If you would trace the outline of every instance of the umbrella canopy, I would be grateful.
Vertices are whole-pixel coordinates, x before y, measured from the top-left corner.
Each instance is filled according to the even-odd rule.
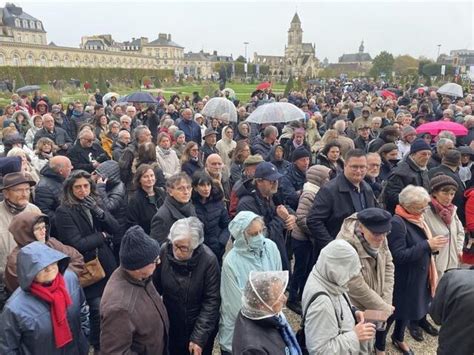
[[[395,100],[397,99],[397,95],[393,92],[388,90],[382,90],[381,92],[381,96],[385,97],[386,98],[390,98]]]
[[[275,103],[270,103],[259,106],[256,110],[252,112],[246,120],[247,122],[260,123],[258,124],[288,122],[305,119],[305,113],[300,109],[296,106],[290,103],[282,102],[273,102]]]
[[[437,92],[443,95],[447,95],[457,97],[463,97],[463,90],[461,86],[461,85],[453,83],[447,83],[440,87]]]
[[[110,93],[107,93],[103,96],[102,101],[103,99],[103,103],[107,103],[107,101],[111,99],[113,97],[114,97],[118,100],[120,97],[121,96],[117,93],[113,92],[108,92]]]
[[[147,92],[135,92],[123,97],[118,101],[121,102],[127,102],[146,103],[157,103],[156,99],[149,93]]]
[[[225,96],[226,91],[227,92],[229,93],[229,97],[234,98],[236,97],[236,95],[234,90],[230,88],[225,88],[222,92]]]
[[[417,134],[425,133],[429,133],[434,136],[438,135],[442,131],[446,130],[451,132],[457,136],[463,136],[467,135],[468,131],[464,126],[458,123],[453,122],[449,121],[436,121],[434,122],[426,123],[419,126],[416,130]]]
[[[259,84],[258,84],[256,88],[258,90],[264,90],[271,87],[273,85],[269,82],[263,82]]]
[[[235,106],[232,101],[231,101],[226,98],[220,97],[214,97],[209,100],[204,107],[201,113],[205,116],[215,118],[222,119],[231,122],[237,122],[237,111]]]
[[[40,86],[36,85],[27,85],[29,86],[25,86],[18,89],[15,91],[19,94],[23,94],[36,91],[41,89]]]

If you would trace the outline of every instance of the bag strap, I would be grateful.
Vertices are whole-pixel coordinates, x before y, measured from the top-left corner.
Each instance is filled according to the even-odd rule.
[[[321,295],[325,295],[329,297],[329,296],[326,292],[322,291],[315,293],[311,298],[309,302],[304,311],[303,315],[301,319],[300,326],[302,328],[304,328],[304,325],[307,313],[309,308],[314,301]]]

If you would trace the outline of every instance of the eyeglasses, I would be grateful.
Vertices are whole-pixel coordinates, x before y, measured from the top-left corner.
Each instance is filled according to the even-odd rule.
[[[20,193],[29,194],[31,190],[31,188],[29,187],[27,188],[22,188],[8,189],[8,190],[13,192],[16,193]]]
[[[154,260],[155,265],[156,264],[157,265],[161,263],[161,260],[159,256]]]
[[[250,233],[246,231],[245,230],[244,235],[247,237],[255,237],[261,234],[263,234],[265,237],[267,233],[267,229],[268,228],[264,227],[256,232]]]
[[[185,185],[181,186],[175,187],[173,189],[183,193],[183,192],[192,191],[192,186],[190,185]]]
[[[94,141],[94,139],[90,139],[82,138],[80,139],[85,142],[90,143]]]
[[[188,253],[193,250],[192,248],[184,246],[180,246],[178,245],[172,244],[173,249],[178,250],[183,253]]]
[[[368,164],[368,167],[373,168],[380,168],[381,166],[381,164],[377,164],[373,163],[375,164]]]
[[[348,166],[351,170],[355,171],[360,170],[366,170],[367,168],[367,166],[365,165],[350,165]]]

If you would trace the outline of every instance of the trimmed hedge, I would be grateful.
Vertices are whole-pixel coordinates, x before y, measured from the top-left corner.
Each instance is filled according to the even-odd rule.
[[[134,84],[138,85],[144,76],[153,77],[161,80],[167,78],[174,78],[174,70],[162,69],[146,69],[108,68],[94,68],[78,67],[74,68],[56,67],[26,67],[0,66],[0,80],[8,79],[11,80],[16,80],[17,87],[25,85],[40,84],[46,84],[51,81],[56,80],[63,80],[67,82],[72,78],[80,80],[82,85],[86,80],[92,84],[102,80],[108,80],[112,82],[128,82],[133,81]]]

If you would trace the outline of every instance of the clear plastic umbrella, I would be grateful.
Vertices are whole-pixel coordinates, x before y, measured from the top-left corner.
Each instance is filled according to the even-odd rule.
[[[305,119],[305,113],[300,109],[296,106],[290,103],[282,102],[273,102],[275,103],[270,103],[260,106],[254,111],[250,114],[246,121],[249,122],[261,124],[272,123],[284,123],[298,120]]]
[[[225,88],[222,92],[225,96],[226,91],[227,92],[229,93],[229,97],[231,98],[235,98],[236,96],[236,94],[234,90],[230,88]]]
[[[113,92],[109,92],[105,94],[102,99],[103,99],[103,103],[107,104],[108,100],[109,100],[113,97],[114,97],[118,100],[120,97],[121,96],[117,93]]]
[[[457,97],[463,97],[463,90],[461,86],[461,85],[453,83],[447,83],[440,87],[437,92],[443,95],[447,95]]]
[[[201,113],[205,116],[213,118],[217,118],[229,122],[237,122],[237,111],[235,106],[232,101],[231,101],[226,98],[218,97],[214,97],[209,100],[204,107]]]

